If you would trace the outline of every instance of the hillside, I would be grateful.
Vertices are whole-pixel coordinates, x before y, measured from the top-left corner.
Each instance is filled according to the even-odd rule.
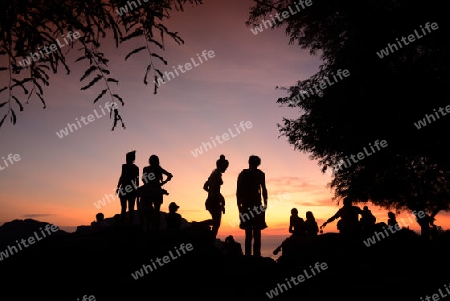
[[[322,234],[313,242],[296,243],[285,250],[277,263],[269,258],[255,258],[225,256],[208,238],[209,229],[199,225],[176,234],[166,232],[146,233],[133,226],[114,227],[96,232],[72,233],[56,232],[0,261],[3,292],[4,296],[14,296],[14,300],[73,300],[92,295],[98,300],[146,300],[164,297],[171,300],[181,298],[200,300],[211,299],[239,299],[247,297],[253,300],[328,300],[332,299],[339,300],[416,300],[444,289],[449,280],[446,275],[450,267],[448,237],[444,235],[428,244],[424,244],[416,234],[407,230],[381,240],[368,248],[361,240],[345,241],[337,234]],[[44,228],[46,223],[26,220],[7,223],[0,227],[0,252],[16,244],[15,240],[32,236],[34,232]],[[299,283],[299,275],[304,275],[303,281]],[[146,274],[143,265],[148,265]],[[273,292],[276,287],[278,296]],[[135,273],[141,270],[141,276]]]

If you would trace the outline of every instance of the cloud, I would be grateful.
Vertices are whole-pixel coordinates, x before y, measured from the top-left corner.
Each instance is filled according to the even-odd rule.
[[[31,218],[44,217],[53,216],[56,214],[26,214],[21,217],[27,218]]]
[[[270,178],[266,180],[268,186],[273,186],[277,187],[277,190],[284,191],[288,191],[292,193],[295,192],[320,192],[322,193],[325,187],[321,184],[314,184],[306,178],[296,177],[282,176],[280,177],[276,177]]]
[[[310,201],[299,201],[295,202],[295,204],[303,206],[320,206],[318,207],[327,206],[334,206],[338,205],[336,201],[333,201],[329,198],[325,198],[327,199],[322,199]]]

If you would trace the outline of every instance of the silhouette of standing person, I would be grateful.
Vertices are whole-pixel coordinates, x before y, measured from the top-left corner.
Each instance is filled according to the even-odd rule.
[[[212,229],[212,236],[215,241],[221,222],[222,213],[225,214],[225,200],[220,191],[220,188],[223,183],[222,177],[222,173],[225,172],[229,165],[229,161],[225,159],[225,155],[221,155],[219,159],[216,162],[216,169],[212,171],[212,172],[207,180],[204,184],[203,189],[208,192],[208,196],[205,205],[206,209],[210,212],[213,222]]]
[[[131,151],[126,154],[126,164],[122,164],[122,169],[120,177],[117,185],[116,194],[119,194],[119,197],[121,205],[121,215],[122,221],[126,221],[126,213],[127,205],[128,203],[129,219],[130,223],[134,222],[133,221],[134,215],[134,209],[136,198],[136,190],[139,185],[139,168],[134,164],[135,158],[135,151]]]
[[[242,170],[238,177],[237,184],[237,190],[236,194],[240,220],[240,228],[245,230],[245,255],[250,257],[252,249],[252,240],[253,242],[253,255],[257,256],[261,256],[261,230],[267,228],[265,220],[265,213],[267,206],[268,195],[265,180],[265,173],[258,168],[261,163],[261,159],[257,156],[251,155],[248,160],[249,168]],[[261,194],[264,202],[264,206],[262,205]]]
[[[163,201],[163,195],[168,193],[161,187],[166,183],[172,179],[173,175],[160,166],[159,157],[155,155],[151,155],[149,159],[149,166],[143,167],[144,197],[144,201],[150,205],[150,212],[152,216],[152,224],[151,226],[153,230],[158,230],[160,223],[160,208]],[[163,180],[163,176],[167,176],[165,180]]]
[[[337,213],[330,218],[322,224],[321,228],[325,227],[327,224],[333,221],[338,218],[340,218],[338,225],[338,229],[341,234],[348,235],[353,235],[358,234],[360,230],[359,221],[359,215],[363,215],[363,211],[358,207],[352,205],[352,199],[348,197],[345,197],[343,203],[344,203],[343,207],[338,210]]]

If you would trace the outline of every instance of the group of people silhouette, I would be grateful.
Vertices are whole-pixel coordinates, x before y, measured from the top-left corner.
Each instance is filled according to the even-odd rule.
[[[376,229],[377,225],[381,227],[386,226],[384,222],[376,224],[376,218],[372,213],[368,206],[364,206],[363,209],[357,206],[353,205],[353,200],[349,197],[345,197],[343,201],[343,205],[333,216],[328,219],[319,227],[311,211],[306,212],[306,220],[303,220],[303,218],[299,217],[297,208],[292,208],[291,213],[289,227],[289,232],[291,236],[284,240],[272,253],[276,256],[283,248],[289,242],[302,240],[303,241],[316,237],[319,233],[323,234],[323,228],[328,224],[333,222],[334,220],[339,219],[337,226],[339,232],[342,236],[347,238],[356,237],[360,235],[371,235]],[[393,227],[399,227],[395,213],[389,211],[387,225]]]
[[[168,195],[167,191],[161,187],[174,177],[171,173],[161,167],[158,156],[152,154],[149,159],[149,166],[143,167],[142,178],[143,185],[139,187],[139,168],[135,165],[136,151],[132,151],[126,154],[126,163],[122,165],[121,174],[118,181],[116,192],[119,196],[121,207],[121,220],[126,223],[132,223],[134,219],[134,210],[136,203],[139,211],[139,220],[145,231],[159,230],[160,221],[160,209],[163,202],[163,195]],[[251,155],[248,160],[248,168],[241,171],[238,177],[236,195],[238,208],[240,215],[240,228],[245,230],[245,255],[261,256],[261,230],[268,228],[265,219],[265,211],[267,207],[268,194],[265,181],[265,173],[258,168],[262,160],[257,156]],[[221,188],[223,184],[222,175],[228,168],[229,162],[222,154],[216,162],[216,167],[204,183],[203,188],[208,194],[204,206],[211,216],[211,236],[215,241],[221,224],[222,215],[225,214],[225,199],[221,193]],[[176,213],[179,207],[176,203],[172,202],[169,206],[169,213],[166,219],[168,229],[179,229],[182,219],[180,214]],[[128,220],[126,213],[128,208]],[[249,218],[241,218],[246,216]]]
[[[240,229],[245,230],[245,239],[244,254],[248,256],[252,255],[257,256],[261,256],[261,230],[267,228],[265,220],[265,211],[267,207],[268,194],[265,181],[265,173],[258,168],[261,163],[261,159],[257,156],[251,155],[248,160],[249,167],[242,170],[238,176],[236,194],[238,210],[240,214]],[[222,214],[225,214],[225,199],[219,190],[223,184],[222,175],[228,168],[229,162],[223,154],[216,162],[216,169],[214,169],[204,184],[203,188],[208,194],[205,204],[206,209],[210,212],[213,221],[212,232],[213,238],[216,238],[221,222]],[[256,210],[256,214],[251,211],[255,208],[260,208],[260,211]]]
[[[121,174],[118,181],[116,192],[119,196],[121,207],[121,215],[122,221],[127,222],[126,215],[128,206],[128,220],[131,224],[134,220],[134,207],[138,199],[139,219],[141,224],[146,231],[159,228],[160,220],[160,208],[163,201],[163,196],[169,194],[166,190],[162,188],[164,184],[170,181],[173,176],[170,172],[161,167],[159,157],[155,155],[149,156],[149,165],[143,168],[142,177],[143,186],[139,186],[139,169],[134,163],[136,158],[135,151],[131,151],[126,154],[126,163],[122,165]]]
[[[139,213],[139,221],[146,232],[160,229],[160,210],[164,195],[169,193],[162,186],[172,179],[173,175],[161,166],[158,156],[152,154],[149,159],[149,165],[142,169],[142,179],[143,185],[139,187],[139,169],[134,163],[136,158],[134,150],[126,154],[126,163],[122,165],[122,169],[117,186],[116,192],[119,196],[121,207],[121,218],[123,222],[133,222],[136,200]],[[245,242],[244,255],[261,256],[261,231],[266,228],[265,213],[267,209],[268,195],[265,180],[265,173],[259,169],[262,160],[257,156],[251,155],[248,160],[248,168],[242,170],[239,174],[237,180],[236,198],[240,221],[239,228],[245,230]],[[289,231],[292,235],[287,239],[298,238],[312,238],[323,232],[323,228],[328,224],[339,218],[337,225],[340,234],[347,236],[353,236],[361,234],[368,234],[375,229],[376,219],[366,205],[362,208],[354,205],[351,197],[344,197],[343,206],[319,227],[312,212],[307,211],[305,220],[299,216],[297,208],[292,208],[289,225]],[[222,215],[225,214],[225,199],[221,193],[221,188],[223,184],[222,175],[229,167],[229,162],[224,155],[220,155],[215,168],[204,183],[203,188],[208,194],[204,206],[211,216],[210,222],[212,238],[215,242],[221,223]],[[172,202],[169,206],[169,213],[166,219],[167,229],[180,229],[182,219],[180,214],[176,213],[179,207],[176,203]],[[397,225],[394,212],[388,212],[388,225]],[[272,253],[277,254],[281,249],[286,240]],[[128,207],[128,221],[126,214]]]

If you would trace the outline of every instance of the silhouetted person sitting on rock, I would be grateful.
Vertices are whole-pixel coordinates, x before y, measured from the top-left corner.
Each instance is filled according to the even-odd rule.
[[[144,167],[143,170],[143,200],[146,208],[148,205],[150,209],[149,212],[151,215],[151,230],[158,230],[160,223],[160,208],[163,201],[163,195],[168,195],[167,191],[162,188],[163,185],[168,182],[172,179],[173,175],[160,166],[159,157],[155,155],[151,155],[149,159],[149,166]],[[163,180],[163,176],[167,176],[165,180]]]
[[[126,214],[127,204],[128,204],[129,219],[130,225],[133,221],[134,215],[134,209],[136,198],[136,190],[139,185],[139,168],[134,164],[135,158],[135,150],[126,154],[126,164],[122,164],[122,169],[120,177],[117,186],[116,193],[119,197],[121,205],[121,217],[124,222],[126,218]]]
[[[267,204],[268,194],[265,181],[265,173],[257,168],[261,163],[261,159],[257,156],[251,155],[248,160],[249,168],[242,170],[238,176],[237,185],[237,190],[236,194],[240,220],[240,228],[245,230],[245,255],[250,257],[252,249],[252,240],[254,240],[253,245],[253,256],[261,256],[261,230],[267,228],[265,220],[265,212],[267,208]],[[261,194],[264,202],[264,206],[262,203]]]
[[[360,232],[359,215],[362,215],[362,210],[358,207],[352,205],[352,201],[349,197],[345,197],[343,203],[344,203],[343,207],[338,210],[335,215],[334,215],[322,224],[321,228],[323,228],[329,223],[333,221],[338,218],[340,218],[337,226],[340,233],[346,235],[355,235]]]
[[[225,155],[221,155],[219,159],[216,162],[216,169],[212,171],[206,182],[204,184],[203,189],[208,192],[208,196],[206,201],[205,206],[211,215],[213,221],[212,232],[212,237],[215,241],[221,222],[222,214],[225,214],[225,200],[220,191],[221,185],[223,184],[222,175],[225,172],[229,165],[229,161],[225,159]]]
[[[235,241],[233,236],[231,235],[230,235],[225,238],[225,243],[222,251],[225,256],[235,257],[239,257],[243,255],[241,244]]]
[[[306,226],[304,221],[303,218],[299,217],[298,214],[298,210],[294,207],[291,211],[290,221],[289,228],[289,233],[290,233],[295,237],[305,237],[306,235]]]
[[[391,212],[388,212],[388,226],[392,226],[394,229],[397,223],[398,225],[398,222],[397,222],[395,213]]]
[[[296,208],[292,208],[291,211],[290,221],[288,230],[292,235],[283,241],[280,246],[277,247],[273,252],[274,255],[277,255],[279,253],[289,240],[295,239],[298,238],[305,238],[307,235],[307,227],[305,222],[302,218],[298,216],[298,211]]]
[[[368,208],[369,207],[365,206],[363,208],[362,215],[360,220],[360,224],[362,232],[367,233],[373,232],[374,231],[374,227],[376,223],[376,219],[375,217]]]
[[[306,237],[314,237],[318,235],[319,229],[318,225],[312,212],[311,211],[307,211],[306,214],[305,226],[306,232]]]
[[[175,202],[171,202],[169,205],[169,212],[166,216],[166,220],[167,230],[172,231],[179,231],[181,228],[182,218],[180,214],[176,213],[179,207]]]
[[[103,230],[104,229],[108,227],[108,225],[105,220],[104,218],[104,214],[102,213],[97,213],[96,216],[96,221],[92,222],[91,224],[92,230],[97,231]]]

